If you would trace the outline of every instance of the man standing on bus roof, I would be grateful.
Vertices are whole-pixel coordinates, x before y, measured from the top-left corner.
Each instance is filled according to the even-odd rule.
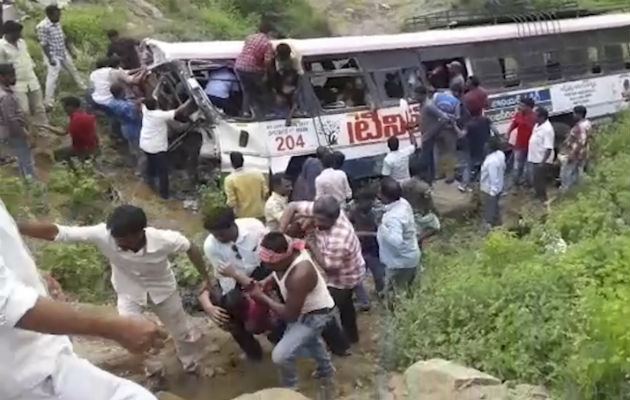
[[[271,26],[267,21],[263,20],[259,27],[258,33],[249,35],[245,40],[242,51],[237,57],[235,63],[235,69],[242,85],[243,89],[243,108],[245,112],[250,112],[250,108],[254,112],[254,116],[264,116],[266,107],[265,100],[269,97],[265,85],[265,78],[274,58],[274,50],[269,35],[272,30]]]

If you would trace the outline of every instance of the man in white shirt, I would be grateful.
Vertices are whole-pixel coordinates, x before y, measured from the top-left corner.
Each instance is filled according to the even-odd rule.
[[[96,69],[91,73],[89,78],[92,91],[91,98],[98,106],[107,107],[108,103],[114,99],[111,89],[112,85],[116,83],[122,83],[128,85],[132,85],[136,84],[144,77],[143,73],[132,75],[126,71],[120,69],[120,60],[116,57],[112,58],[102,58],[96,61]]]
[[[27,44],[22,37],[23,26],[19,23],[15,21],[6,21],[3,26],[4,38],[0,40],[0,63],[8,63],[13,64],[16,71],[17,80],[14,89],[17,98],[22,112],[28,117],[32,116],[37,123],[42,124],[48,124],[48,121],[43,101],[43,96],[40,84],[34,70],[34,63],[29,53]]]
[[[257,280],[262,280],[270,274],[269,270],[261,266],[258,250],[259,243],[267,231],[261,220],[253,218],[236,218],[232,209],[226,207],[213,210],[205,217],[204,226],[210,233],[204,244],[204,252],[210,263],[218,268],[231,266],[243,274]],[[258,361],[262,359],[262,348],[252,333],[247,331],[242,317],[229,307],[228,303],[231,296],[238,295],[241,289],[233,278],[221,275],[217,275],[217,285],[204,287],[199,297],[200,303],[213,322],[232,334],[235,340],[243,350],[249,359]]]
[[[157,100],[153,98],[146,98],[142,107],[142,128],[140,134],[139,145],[140,149],[144,152],[147,158],[147,166],[146,177],[147,183],[152,189],[156,189],[155,180],[159,180],[159,193],[163,199],[168,199],[169,195],[168,139],[168,122],[175,120],[185,120],[196,108],[193,107],[194,103],[191,98],[176,109],[167,111],[159,109]]]
[[[480,176],[480,189],[482,193],[482,198],[484,213],[484,229],[501,224],[500,205],[500,199],[504,186],[504,177],[506,165],[505,162],[505,155],[501,149],[501,144],[498,136],[491,136],[487,143],[489,153],[482,164]]]
[[[322,162],[324,169],[315,180],[315,186],[316,192],[315,199],[316,199],[326,196],[331,196],[336,199],[341,207],[344,208],[346,201],[352,198],[352,193],[347,176],[343,170],[335,168],[338,164],[338,156],[334,153],[328,153],[323,157]]]
[[[189,317],[183,308],[169,258],[178,253],[185,252],[202,277],[209,277],[200,250],[179,232],[148,227],[145,213],[142,209],[129,205],[124,205],[116,208],[106,223],[85,227],[67,226],[39,222],[23,223],[18,226],[23,235],[46,240],[61,242],[81,242],[95,245],[109,261],[112,269],[112,284],[118,296],[117,307],[120,315],[129,316],[141,315],[148,303],[174,339],[179,358],[185,370],[191,372],[196,371],[202,351],[201,333],[192,325]],[[148,372],[159,377],[162,371],[161,365],[152,362],[154,370]]]
[[[534,127],[533,132],[529,140],[528,153],[528,162],[531,166],[533,185],[535,192],[535,197],[542,201],[546,201],[547,197],[546,192],[546,183],[548,164],[553,163],[554,157],[554,148],[555,132],[553,127],[548,118],[548,111],[542,107],[537,107],[536,112],[537,122]]]
[[[0,400],[22,400],[26,399],[51,400],[157,400],[154,396],[137,384],[115,376],[96,367],[74,353],[68,335],[83,335],[98,336],[116,341],[131,351],[141,353],[159,344],[164,335],[155,324],[144,318],[116,316],[100,316],[76,310],[73,306],[50,299],[30,253],[20,237],[17,226],[3,204],[0,200],[0,360]]]

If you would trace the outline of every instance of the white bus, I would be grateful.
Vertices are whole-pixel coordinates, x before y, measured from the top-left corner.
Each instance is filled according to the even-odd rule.
[[[291,126],[285,126],[285,119],[254,120],[243,115],[228,116],[211,102],[203,89],[209,73],[218,68],[231,68],[242,47],[242,41],[225,41],[169,43],[148,39],[143,44],[151,58],[155,81],[154,94],[173,107],[191,95],[202,109],[191,132],[202,137],[201,158],[220,158],[223,170],[229,167],[228,156],[233,150],[245,154],[246,164],[266,172],[297,174],[305,158],[322,145],[343,151],[346,156],[345,170],[353,179],[379,175],[383,156],[387,151],[386,140],[393,135],[400,135],[403,142],[408,140],[402,128],[398,105],[400,96],[409,94],[409,79],[417,78],[429,87],[446,86],[438,82],[428,82],[426,72],[456,59],[465,66],[467,75],[477,75],[489,93],[490,103],[486,113],[497,125],[500,131],[505,131],[519,99],[524,96],[533,97],[537,104],[548,108],[558,133],[569,131],[571,109],[578,104],[586,106],[592,119],[610,115],[627,106],[630,94],[630,13],[624,12],[558,20],[539,22],[501,24],[388,35],[322,38],[291,40],[291,45],[302,54],[304,71],[300,109]],[[336,101],[331,107],[331,93],[348,84],[364,92],[349,105]]]

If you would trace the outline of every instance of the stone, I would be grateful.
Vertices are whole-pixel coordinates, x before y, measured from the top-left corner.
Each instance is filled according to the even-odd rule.
[[[186,400],[182,398],[169,392],[161,391],[163,392],[158,392],[156,395],[158,399],[159,400]]]
[[[525,384],[519,384],[514,387],[509,389],[509,400],[543,400],[550,399],[550,395],[544,387],[540,386],[531,385]]]
[[[303,395],[299,393],[289,389],[279,388],[272,388],[263,390],[253,393],[249,394],[245,394],[235,398],[232,400],[310,400]]]
[[[460,365],[450,361],[439,359],[433,359],[426,361],[420,361],[414,364],[405,371],[404,376],[408,391],[409,399],[420,400],[437,400],[441,399],[460,400],[507,400],[507,387],[503,386],[499,379],[477,370]]]

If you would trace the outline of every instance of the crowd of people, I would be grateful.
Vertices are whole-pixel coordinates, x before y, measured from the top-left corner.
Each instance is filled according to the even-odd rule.
[[[0,353],[5,361],[0,370],[2,398],[127,399],[155,399],[151,394],[139,386],[102,371],[76,356],[66,335],[94,335],[116,340],[130,350],[142,352],[162,344],[165,332],[140,316],[149,307],[173,338],[179,360],[186,372],[202,373],[202,335],[184,310],[169,258],[184,251],[204,281],[197,300],[212,321],[231,335],[248,360],[259,361],[265,356],[257,335],[264,335],[274,346],[270,359],[279,367],[282,387],[298,388],[297,357],[308,356],[315,360],[323,398],[332,398],[334,368],[329,352],[347,358],[360,338],[356,311],[369,312],[375,299],[392,308],[422,274],[421,254],[428,240],[440,232],[440,222],[432,198],[432,185],[439,178],[452,185],[460,174],[459,191],[470,192],[478,179],[483,201],[483,229],[501,224],[500,200],[505,193],[531,184],[536,198],[545,201],[551,163],[559,161],[561,189],[566,191],[576,184],[587,163],[591,128],[583,106],[574,107],[575,123],[557,156],[555,134],[547,110],[524,96],[508,132],[498,133],[484,113],[489,98],[476,76],[466,77],[464,67],[457,61],[448,64],[449,89],[437,91],[430,99],[424,86],[415,86],[412,97],[400,103],[410,144],[404,147],[398,137],[389,137],[381,177],[376,184],[356,184],[344,171],[345,155],[322,146],[304,163],[296,180],[281,172],[268,177],[245,165],[245,157],[239,151],[229,154],[233,170],[224,180],[226,202],[207,211],[203,222],[208,234],[201,249],[179,232],[150,227],[143,209],[128,204],[117,207],[105,222],[91,226],[67,226],[45,222],[15,222],[2,205],[0,209]],[[173,110],[163,110],[154,98],[144,96],[138,85],[148,75],[137,56],[137,42],[112,32],[107,56],[90,76],[89,108],[106,113],[135,156],[136,167],[163,198],[168,198],[168,121],[184,121],[196,108],[190,100]],[[35,177],[24,114],[40,120],[34,126],[47,127],[45,108],[51,104],[61,66],[82,86],[72,61],[73,54],[60,26],[61,10],[51,5],[36,30],[49,67],[43,97],[18,23],[5,23],[0,52],[0,131],[16,155],[21,175]],[[49,241],[87,243],[97,247],[112,267],[112,283],[117,296],[117,318],[89,315],[47,298],[34,263],[20,235]],[[268,38],[269,27],[263,25],[259,32],[247,38],[235,69],[244,91],[245,105],[255,113],[264,113],[270,93],[295,101],[296,85],[283,79],[269,93],[266,76],[269,65],[292,76],[303,73],[297,52],[288,44],[274,48]],[[95,155],[99,146],[94,113],[85,110],[78,96],[61,99],[70,121],[66,131],[72,138],[72,147],[57,150],[56,158],[70,160]],[[234,80],[224,74],[222,88],[210,79],[206,90],[228,109]],[[147,374],[159,384],[164,375],[163,365],[153,356],[145,360]],[[420,103],[419,118],[411,118],[410,102]],[[365,283],[368,271],[373,279],[374,295]]]

